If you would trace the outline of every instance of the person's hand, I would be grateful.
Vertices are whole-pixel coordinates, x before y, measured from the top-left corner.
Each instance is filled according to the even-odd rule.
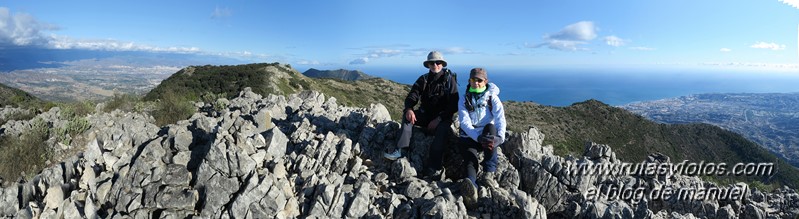
[[[487,141],[489,142],[484,142],[482,145],[484,148],[490,151],[492,151],[494,147],[494,142],[492,141]]]
[[[489,150],[493,150],[495,140],[493,136],[490,136],[482,135],[478,137],[479,142],[481,143],[482,147]]]
[[[436,129],[441,120],[440,117],[437,117],[437,118],[428,123],[427,128],[428,132],[433,133]]]
[[[410,122],[411,124],[415,124],[416,120],[415,114],[413,110],[411,109],[407,109],[405,112],[406,120]]]

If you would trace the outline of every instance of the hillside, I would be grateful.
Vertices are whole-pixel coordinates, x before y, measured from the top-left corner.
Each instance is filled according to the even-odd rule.
[[[33,104],[41,103],[41,100],[34,96],[26,92],[19,89],[7,86],[3,84],[0,84],[0,107],[4,106],[8,106],[27,107]]]
[[[683,160],[732,163],[741,162],[774,162],[778,167],[778,175],[770,179],[749,177],[748,181],[759,180],[770,182],[777,182],[794,186],[799,185],[799,171],[739,135],[714,126],[698,124],[674,125],[659,124],[619,108],[613,107],[594,100],[590,100],[565,107],[542,106],[534,103],[507,101],[505,105],[510,130],[521,133],[531,126],[537,127],[548,137],[546,143],[554,145],[556,153],[562,155],[582,153],[585,142],[590,141],[613,146],[620,160],[631,162],[640,162],[652,153],[659,152],[669,156],[678,162]],[[336,98],[338,103],[349,106],[368,107],[372,103],[382,103],[389,111],[393,120],[398,120],[402,105],[402,100],[409,90],[409,86],[378,78],[351,82],[332,79],[317,79],[305,77],[289,66],[273,64],[254,64],[238,66],[211,66],[191,67],[184,69],[167,79],[149,94],[146,98],[156,98],[167,90],[195,98],[206,92],[214,93],[237,94],[236,89],[251,86],[253,92],[263,95],[270,94],[292,94],[305,89],[316,90]]]
[[[363,72],[356,70],[347,70],[343,69],[333,70],[319,70],[312,68],[302,73],[306,76],[313,78],[326,78],[343,80],[348,81],[354,81],[375,78],[375,77],[367,74]]]
[[[410,86],[400,84],[381,78],[374,78],[355,81],[348,81],[332,79],[321,79],[306,77],[289,66],[276,63],[253,64],[232,66],[196,66],[184,68],[163,81],[145,96],[144,100],[153,100],[162,98],[166,93],[177,94],[189,100],[199,100],[203,95],[212,94],[223,94],[228,97],[232,97],[245,87],[251,87],[252,91],[258,94],[265,95],[269,94],[284,95],[292,94],[304,90],[316,90],[336,98],[338,103],[349,106],[368,107],[372,103],[382,103],[387,106],[402,106],[405,95],[410,91]],[[390,115],[395,119],[401,115],[401,108],[389,107]]]
[[[732,93],[728,94],[700,94],[681,97],[629,104],[621,107],[658,122],[671,124],[704,123],[715,125],[738,133],[766,148],[773,153],[787,160],[795,166],[799,167],[799,111],[799,93],[765,93],[761,94],[747,93]]]
[[[713,162],[724,162],[730,165],[741,162],[747,163],[774,162],[778,170],[777,176],[771,178],[751,177],[747,180],[763,180],[784,183],[794,186],[799,185],[799,170],[793,167],[756,144],[733,132],[709,124],[660,124],[646,119],[621,108],[613,107],[595,100],[589,100],[566,107],[544,106],[527,102],[506,102],[507,119],[511,130],[520,131],[530,126],[538,127],[548,138],[546,143],[554,145],[556,153],[562,155],[576,155],[582,153],[583,143],[589,141],[612,145],[621,160],[632,162],[642,161],[650,154],[658,152],[671,157],[673,161],[679,162],[683,160]]]

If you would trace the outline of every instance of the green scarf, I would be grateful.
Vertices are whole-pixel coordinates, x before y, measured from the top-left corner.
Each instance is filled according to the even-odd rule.
[[[483,86],[482,88],[474,88],[470,87],[468,91],[472,93],[479,93],[477,94],[485,92],[487,88],[487,86]]]

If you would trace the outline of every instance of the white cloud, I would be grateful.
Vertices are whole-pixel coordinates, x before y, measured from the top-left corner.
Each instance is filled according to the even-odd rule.
[[[8,8],[0,7],[0,45],[31,46],[40,46],[45,44],[49,41],[49,37],[45,36],[41,31],[52,30],[58,29],[53,25],[39,22],[31,15],[23,13],[18,13],[12,14]]]
[[[544,37],[546,39],[556,40],[573,41],[588,41],[596,38],[596,28],[593,22],[589,21],[581,21],[576,23],[568,25],[558,32],[553,34],[549,34]]]
[[[200,49],[196,47],[161,47],[139,44],[132,42],[125,42],[116,40],[74,39],[68,37],[51,34],[46,34],[45,31],[58,30],[56,26],[37,21],[33,16],[23,13],[18,13],[12,14],[8,8],[0,7],[0,45],[27,46],[55,49],[76,49],[95,50],[118,51],[136,51],[159,52],[186,53],[199,53]]]
[[[631,47],[629,48],[633,50],[644,51],[651,51],[656,50],[656,48],[646,47],[642,47],[638,46],[640,47]]]
[[[536,48],[545,46],[548,48],[558,50],[567,51],[588,50],[587,48],[578,48],[578,45],[587,44],[587,42],[579,41],[556,40],[551,40],[548,42],[539,44],[532,46],[532,47]]]
[[[723,52],[731,52],[732,50],[728,48],[721,48],[720,51]]]
[[[232,16],[232,12],[229,8],[225,7],[221,7],[217,6],[211,14],[210,17],[212,19],[217,19],[226,18]]]
[[[135,42],[126,42],[114,40],[95,40],[73,39],[67,37],[57,36],[52,36],[51,40],[46,43],[45,47],[56,49],[77,49],[94,50],[117,51],[134,51],[157,52],[186,53],[197,53],[201,52],[200,48],[194,47],[159,47],[133,43]],[[242,55],[246,55],[245,51]]]
[[[402,50],[388,49],[382,48],[380,49],[376,49],[369,52],[368,56],[374,58],[385,57],[389,57],[399,55],[403,52]]]
[[[786,46],[784,45],[785,44],[781,45],[774,43],[758,42],[750,46],[752,48],[763,49],[780,50],[784,50]]]
[[[616,36],[611,35],[604,38],[607,45],[609,45],[615,47],[623,46],[625,44],[626,40],[623,39]]]
[[[597,37],[596,32],[597,28],[592,21],[581,21],[576,23],[568,25],[556,33],[552,34],[548,34],[543,37],[546,42],[527,46],[530,47],[537,48],[545,46],[551,49],[568,51],[589,50],[586,48],[579,48],[578,45],[585,44]]]
[[[470,50],[462,47],[450,47],[448,48],[440,49],[443,53],[452,54],[467,54],[474,53]]]
[[[249,51],[237,52],[222,52],[212,53],[204,52],[196,48],[196,50],[184,51],[186,52],[180,51],[174,53],[190,53],[207,54],[226,57],[234,58],[238,59],[249,60],[259,62],[263,62],[267,60],[284,60],[286,57],[263,54],[253,53]]]
[[[304,65],[318,65],[322,64],[318,61],[314,60],[300,60],[302,61],[298,61],[297,64]]]
[[[794,69],[792,70],[799,69],[799,64],[791,63],[768,63],[746,62],[707,62],[699,64],[707,66],[731,67],[739,67],[754,68],[777,69],[785,69],[787,70]]]
[[[368,57],[364,57],[362,58],[356,59],[349,62],[350,65],[354,65],[365,64],[369,62],[369,58]]]
[[[789,5],[795,8],[799,9],[799,0],[779,0],[779,1]]]

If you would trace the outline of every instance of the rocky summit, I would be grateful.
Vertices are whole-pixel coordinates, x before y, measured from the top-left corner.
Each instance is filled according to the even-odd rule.
[[[199,112],[189,119],[159,128],[144,114],[115,111],[108,113],[98,112],[87,116],[92,128],[84,134],[88,142],[81,152],[47,168],[31,179],[0,189],[0,215],[27,218],[360,218],[739,218],[792,218],[799,215],[799,194],[787,187],[767,193],[742,185],[716,185],[691,176],[602,175],[574,174],[569,167],[590,164],[596,165],[621,163],[608,145],[587,143],[582,157],[562,157],[554,155],[552,147],[543,145],[544,136],[534,127],[523,133],[510,133],[507,142],[500,147],[498,172],[479,175],[476,204],[467,207],[459,182],[464,176],[455,137],[451,139],[444,158],[445,178],[434,181],[421,174],[428,145],[433,139],[420,129],[414,131],[411,154],[394,162],[381,157],[396,141],[399,124],[391,119],[385,107],[377,103],[367,108],[346,107],[318,92],[307,91],[285,97],[273,95],[264,97],[246,89],[233,99],[215,101],[226,105],[222,110],[209,104],[198,103]],[[713,186],[726,189],[743,188],[740,199],[696,199],[692,200],[625,197],[625,192],[616,198],[592,198],[593,188],[602,188],[614,185],[638,189],[647,194],[673,187]],[[3,134],[17,133],[31,121],[16,121],[13,126],[4,126]],[[668,163],[670,158],[654,153],[644,163]],[[52,112],[46,112],[47,120],[57,120]]]

